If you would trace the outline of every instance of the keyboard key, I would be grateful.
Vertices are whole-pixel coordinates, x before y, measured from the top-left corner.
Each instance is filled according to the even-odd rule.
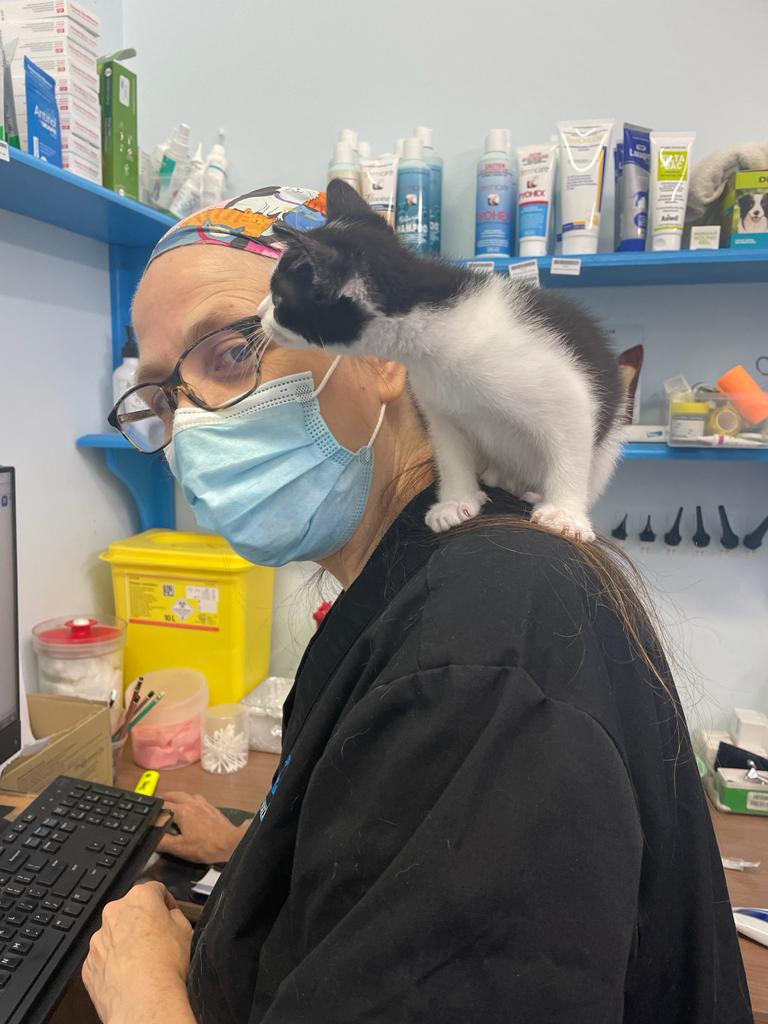
[[[105,797],[101,799],[101,804],[107,807],[111,808],[115,806],[117,802],[114,798]]]
[[[77,804],[77,810],[84,812],[90,812],[92,806],[88,803],[82,801]],[[70,811],[70,817],[75,817],[75,815]]]
[[[93,792],[89,793],[85,793],[84,800],[90,803],[98,802],[99,797],[96,793]]]
[[[60,844],[49,840],[42,845],[41,850],[46,853],[53,854],[59,852],[60,848]]]
[[[40,854],[33,854],[26,863],[25,867],[25,871],[35,874],[43,870],[48,861],[48,858]]]
[[[27,813],[21,817],[21,821],[28,823],[33,823],[36,819],[36,814],[32,813]]]
[[[47,817],[43,822],[43,826],[48,827],[46,828],[54,829],[58,827],[59,823],[58,819],[51,817]]]
[[[49,911],[57,912],[61,907],[61,900],[56,899],[49,897],[44,900],[41,905],[42,909]]]
[[[71,903],[67,903],[63,908],[62,913],[66,914],[72,917],[78,917],[81,913],[83,909],[82,905]]]
[[[68,798],[61,798],[61,804],[69,809],[74,808],[76,804],[75,800]]]
[[[128,811],[132,810],[132,805],[130,801],[123,801],[119,802],[118,806],[120,810],[124,811]]]
[[[83,820],[85,817],[85,812],[81,810],[72,810],[70,813],[70,818],[77,821]]]
[[[18,838],[18,833],[11,831],[3,835],[3,842],[11,844],[15,842]]]
[[[26,832],[28,826],[24,822],[20,822],[13,825],[13,830],[18,833]]]
[[[89,890],[94,891],[99,887],[106,877],[106,871],[95,868],[89,871],[82,882],[82,888]]]
[[[64,873],[52,887],[51,891],[54,896],[65,897],[69,896],[72,891],[79,883],[85,873],[85,867],[77,864],[72,864]]]
[[[59,844],[64,843],[68,839],[68,835],[59,831],[53,833],[51,839]]]
[[[0,857],[0,870],[10,872],[16,872],[27,862],[29,855],[26,851],[21,848],[16,848],[8,851]]]
[[[49,925],[53,918],[53,914],[47,911],[39,910],[33,915],[31,920],[34,924]]]
[[[15,954],[9,953],[4,953],[0,958],[0,967],[12,971],[14,970],[23,962],[21,957]]]
[[[104,844],[98,841],[91,841],[85,848],[89,851],[96,852],[100,852],[104,849]]]
[[[131,841],[125,836],[117,836],[112,840],[116,845],[123,846],[127,846]]]
[[[48,864],[40,873],[37,880],[40,885],[47,886],[53,885],[58,879],[65,869],[67,865],[59,859],[54,858]]]
[[[115,846],[111,845],[107,847],[105,852],[111,857],[117,857],[121,855],[124,849],[120,846]]]
[[[14,882],[7,885],[5,889],[5,894],[14,897],[14,898],[22,896],[24,892],[24,886]]]
[[[4,970],[0,970],[0,989],[2,989],[12,977],[10,973]]]
[[[112,817],[116,820],[120,821],[124,821],[127,816],[127,812],[122,811],[118,810],[112,811]]]
[[[47,838],[50,834],[50,828],[44,826],[40,826],[33,831],[33,835],[42,838]]]
[[[131,834],[135,833],[138,829],[138,824],[132,822],[128,822],[122,825],[121,830],[123,832]],[[45,847],[42,848],[45,849]]]
[[[27,899],[21,899],[17,901],[16,909],[25,913],[33,913],[37,907],[36,903]]]
[[[66,833],[70,833],[76,831],[76,825],[68,821],[63,821],[60,826],[60,831]]]
[[[43,930],[40,926],[31,924],[25,926],[22,930],[22,934],[25,938],[38,939],[43,934]]]
[[[110,818],[103,821],[104,826],[111,829],[118,829],[121,823],[117,820]]]
[[[98,825],[102,825],[102,819],[94,814],[89,814],[86,818],[87,824]]]
[[[33,880],[32,876],[24,873],[19,873],[14,877],[14,881],[21,884],[26,886],[32,884]]]
[[[100,804],[96,805],[92,808],[94,815],[101,816],[108,814],[108,809]]]
[[[73,894],[72,899],[76,902],[80,903],[85,904],[89,902],[91,898],[91,893],[79,890]]]
[[[23,845],[27,848],[35,849],[40,846],[41,842],[40,838],[34,836],[30,836],[30,837],[26,839]]]
[[[148,814],[150,809],[148,806],[141,805],[134,808],[134,812],[144,816]]]
[[[13,899],[7,896],[0,895],[0,910],[5,910],[10,909],[13,905]]]
[[[21,955],[25,955],[33,948],[31,940],[18,939],[10,944],[9,951]]]
[[[45,890],[35,886],[27,889],[27,894],[30,898],[34,899],[39,900],[44,898],[46,894]]]
[[[115,859],[110,856],[103,856],[96,861],[97,867],[109,868],[113,867],[115,863]]]
[[[21,927],[27,922],[27,915],[14,910],[13,912],[7,913],[5,917],[5,924],[14,927]]]
[[[5,941],[13,939],[16,935],[16,930],[10,926],[4,925],[0,925],[0,940]]]
[[[68,813],[68,808],[61,805],[57,805],[53,810],[52,814],[62,817],[66,817]]]
[[[2,888],[10,879],[9,875],[5,874],[0,874],[0,888]]]

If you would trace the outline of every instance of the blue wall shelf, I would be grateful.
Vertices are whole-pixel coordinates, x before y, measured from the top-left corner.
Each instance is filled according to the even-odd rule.
[[[113,365],[119,365],[125,325],[130,323],[130,305],[152,247],[175,221],[171,216],[127,198],[17,150],[9,149],[10,161],[0,161],[0,208],[41,221],[108,244],[109,254]],[[77,441],[78,448],[103,450],[108,468],[128,489],[137,507],[141,529],[175,526],[174,489],[173,480],[163,457],[149,458],[138,453],[118,434],[86,435]]]
[[[721,284],[768,283],[768,250],[722,249],[669,252],[635,252],[605,253],[581,256],[581,273],[577,276],[551,273],[552,256],[538,258],[541,285],[559,288],[618,287],[642,285]],[[480,257],[462,263],[491,263],[498,272],[507,273],[510,266],[522,262],[520,258],[487,260]]]
[[[11,148],[9,162],[0,161],[0,208],[39,220],[112,245],[147,248],[152,246],[173,223],[174,219],[166,214],[125,197],[15,149]]]
[[[735,462],[768,462],[768,448],[740,448],[730,449],[718,448],[670,447],[665,444],[633,442],[624,445],[622,451],[622,459],[631,460],[675,461],[698,461],[719,462],[723,464]]]

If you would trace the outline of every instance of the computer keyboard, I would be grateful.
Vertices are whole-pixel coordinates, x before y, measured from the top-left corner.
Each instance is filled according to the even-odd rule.
[[[162,809],[161,800],[60,775],[14,822],[0,822],[0,1024],[26,1024],[41,994],[61,972],[64,963],[98,925],[98,914],[105,902],[119,894],[115,890],[128,873],[137,871],[131,859],[148,840],[148,833]]]

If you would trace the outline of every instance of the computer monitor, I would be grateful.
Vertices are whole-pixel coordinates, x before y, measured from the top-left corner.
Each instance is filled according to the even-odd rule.
[[[13,469],[0,466],[0,766],[20,749],[20,704],[18,626],[18,598],[17,575],[15,477]]]

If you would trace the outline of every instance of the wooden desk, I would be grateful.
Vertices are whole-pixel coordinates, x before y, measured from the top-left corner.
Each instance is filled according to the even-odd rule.
[[[728,857],[738,857],[752,861],[760,861],[760,868],[753,872],[725,871],[729,892],[733,906],[747,906],[768,907],[768,818],[734,814],[724,814],[711,807],[712,818],[722,855]],[[755,1024],[768,1024],[768,948],[747,938],[740,937],[740,943],[752,1001]]]

